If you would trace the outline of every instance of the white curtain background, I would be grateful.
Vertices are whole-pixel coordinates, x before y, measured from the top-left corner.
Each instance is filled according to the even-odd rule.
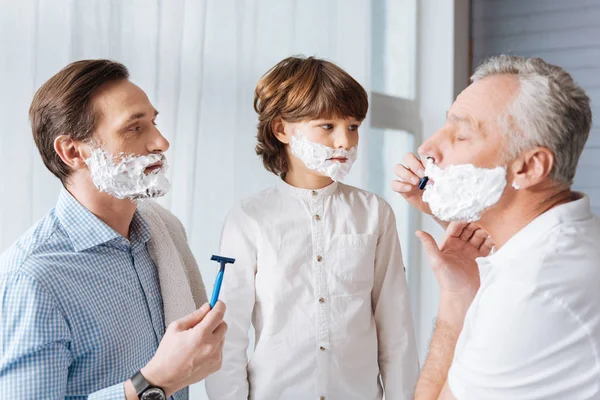
[[[47,171],[33,142],[28,120],[28,108],[36,89],[64,66],[75,60],[91,58],[109,58],[123,63],[130,69],[131,79],[143,89],[160,112],[158,126],[171,144],[168,156],[171,166],[172,193],[160,201],[182,220],[208,288],[212,287],[215,266],[208,259],[217,252],[221,225],[227,212],[236,200],[275,183],[276,177],[266,172],[254,152],[256,117],[252,107],[254,87],[260,76],[281,59],[294,54],[314,55],[327,58],[343,67],[368,89],[370,80],[371,0],[0,0],[0,253],[4,250],[54,206],[60,187],[59,181]],[[364,150],[347,182],[362,187],[367,187],[367,155]],[[201,384],[192,388],[191,399],[206,398]],[[361,132],[361,149],[366,147],[368,126],[366,122]]]
[[[167,0],[0,0],[0,128],[0,251],[4,249],[54,205],[61,184],[44,167],[32,139],[28,119],[28,108],[35,90],[52,75],[73,60],[89,58],[110,58],[124,63],[130,70],[132,80],[143,88],[160,112],[157,124],[172,144],[168,153],[173,190],[162,202],[180,217],[188,231],[192,247],[201,262],[216,251],[220,227],[225,214],[234,201],[274,183],[276,178],[264,170],[254,151],[256,116],[252,107],[254,86],[261,75],[282,58],[295,54],[314,55],[332,60],[343,67],[368,88],[370,59],[370,0]],[[361,154],[361,162],[350,178],[350,182],[362,186],[367,154]],[[368,124],[362,129],[361,146],[365,143]]]

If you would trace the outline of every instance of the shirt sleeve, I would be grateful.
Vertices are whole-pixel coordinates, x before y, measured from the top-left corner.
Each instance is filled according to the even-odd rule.
[[[600,378],[597,356],[592,345],[589,331],[580,322],[580,318],[571,311],[565,303],[545,293],[531,289],[530,285],[513,282],[494,282],[482,290],[476,304],[469,312],[455,351],[455,355],[448,377],[448,384],[455,397],[460,400],[501,399],[556,400],[570,398],[595,398],[598,394]]]
[[[66,393],[68,370],[72,360],[70,350],[70,331],[67,323],[50,294],[32,277],[22,274],[0,275],[0,399],[63,399]]]
[[[378,358],[386,399],[412,399],[419,372],[419,367],[413,322],[405,273],[394,213],[388,203],[383,203],[381,219],[383,226],[382,232],[379,237],[376,249],[374,286],[372,292],[372,304],[378,339]]]
[[[226,220],[222,233],[220,251],[223,256],[235,258],[235,263],[227,266],[223,281],[220,298],[228,305],[225,320],[228,325],[223,352],[223,361],[221,370],[206,379],[206,389],[209,399],[228,400],[247,400],[249,395],[249,387],[247,369],[248,360],[247,353],[249,342],[249,331],[251,324],[255,300],[255,286],[254,282],[256,270],[257,254],[249,219],[244,213],[241,207],[237,206],[231,211]]]

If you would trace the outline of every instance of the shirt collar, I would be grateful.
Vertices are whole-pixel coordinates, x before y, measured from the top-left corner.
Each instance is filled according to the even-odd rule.
[[[130,227],[130,238],[133,248],[146,244],[149,240],[151,236],[148,222],[144,219],[140,212],[136,208]]]
[[[555,207],[547,211],[536,218],[507,241],[503,246],[488,257],[477,259],[481,270],[482,264],[490,264],[501,265],[504,261],[513,259],[523,253],[528,251],[534,243],[558,224],[582,221],[592,217],[589,197],[582,193],[574,192],[575,200],[569,202]]]
[[[81,204],[64,188],[60,192],[58,201],[55,209],[56,215],[69,237],[75,251],[80,252],[108,242],[118,238],[125,240],[120,234],[106,224]],[[135,246],[138,243],[146,243],[150,237],[150,231],[147,223],[136,209],[133,217],[130,230],[131,243]]]
[[[291,196],[305,199],[314,198],[320,198],[327,197],[335,193],[338,188],[340,184],[334,181],[334,182],[324,188],[312,190],[313,189],[306,189],[300,188],[290,185],[281,179],[279,183],[279,189],[283,192]]]

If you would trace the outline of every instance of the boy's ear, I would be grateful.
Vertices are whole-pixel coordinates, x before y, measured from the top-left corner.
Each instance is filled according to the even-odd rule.
[[[276,138],[281,142],[288,145],[290,140],[285,131],[286,124],[285,123],[281,118],[277,118],[272,122],[271,127],[273,132]]]

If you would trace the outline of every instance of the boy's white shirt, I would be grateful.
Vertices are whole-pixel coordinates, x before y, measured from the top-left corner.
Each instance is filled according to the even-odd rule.
[[[389,205],[374,194],[336,182],[317,191],[296,188],[283,183],[278,186],[264,191],[242,202],[231,211],[224,225],[221,241],[221,255],[237,259],[225,272],[221,295],[228,308],[225,318],[229,326],[226,337],[222,370],[206,379],[207,393],[211,399],[381,399],[383,391],[379,379],[380,373],[387,400],[412,399],[419,369],[409,298],[394,214]],[[251,361],[247,360],[248,332],[252,324],[256,332],[256,346]]]

